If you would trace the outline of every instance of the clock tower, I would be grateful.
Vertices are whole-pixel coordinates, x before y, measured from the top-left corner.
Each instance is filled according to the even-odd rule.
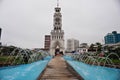
[[[51,32],[51,39],[50,52],[51,55],[55,55],[60,53],[61,52],[65,53],[64,52],[64,48],[65,50],[64,45],[64,31],[62,29],[62,17],[61,12],[60,14],[61,8],[59,6],[58,0],[57,2],[57,7],[55,7],[55,12],[53,18],[54,16],[53,21],[53,30]]]

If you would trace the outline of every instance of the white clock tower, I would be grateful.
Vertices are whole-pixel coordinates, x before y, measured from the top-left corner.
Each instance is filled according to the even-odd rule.
[[[65,50],[64,45],[64,31],[62,29],[62,17],[61,12],[60,14],[61,8],[59,7],[59,3],[57,3],[57,7],[55,7],[55,12],[53,18],[54,16],[54,19],[53,24],[54,28],[51,32],[51,39],[50,52],[51,55],[59,54],[61,52],[65,53],[64,52],[64,48]]]

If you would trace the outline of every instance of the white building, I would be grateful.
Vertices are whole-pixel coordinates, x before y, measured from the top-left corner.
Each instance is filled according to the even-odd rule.
[[[77,48],[77,52],[82,53],[82,54],[88,52],[89,46],[88,47],[87,43],[83,43],[79,45],[81,46]]]
[[[53,18],[54,16],[54,18],[53,22],[54,20],[53,25],[54,27],[52,28],[54,28],[51,32],[51,40],[50,49],[50,53],[51,55],[55,55],[57,53],[63,52],[64,54],[64,48],[65,50],[64,45],[64,31],[62,29],[62,17],[61,12],[60,14],[61,8],[60,9],[59,5],[58,3],[56,8],[55,6],[55,12]]]
[[[79,46],[79,40],[73,39],[68,39],[67,42],[67,52],[69,52],[76,51]]]

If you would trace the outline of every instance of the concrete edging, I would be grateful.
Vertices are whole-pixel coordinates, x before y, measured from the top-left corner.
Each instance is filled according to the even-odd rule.
[[[65,60],[67,67],[67,69],[71,72],[80,80],[84,80],[75,70],[69,63]]]

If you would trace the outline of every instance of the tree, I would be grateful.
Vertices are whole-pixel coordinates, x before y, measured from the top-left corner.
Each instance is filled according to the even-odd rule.
[[[3,55],[10,55],[10,53],[17,47],[11,46],[2,46],[1,53],[3,53]]]
[[[95,45],[97,46],[97,51],[100,52],[101,52],[102,48],[102,47],[101,43],[97,42],[96,43]]]
[[[115,48],[115,52],[120,58],[120,47],[116,47],[118,48]]]
[[[96,45],[92,44],[91,44],[88,50],[91,51],[95,51],[94,46]]]

